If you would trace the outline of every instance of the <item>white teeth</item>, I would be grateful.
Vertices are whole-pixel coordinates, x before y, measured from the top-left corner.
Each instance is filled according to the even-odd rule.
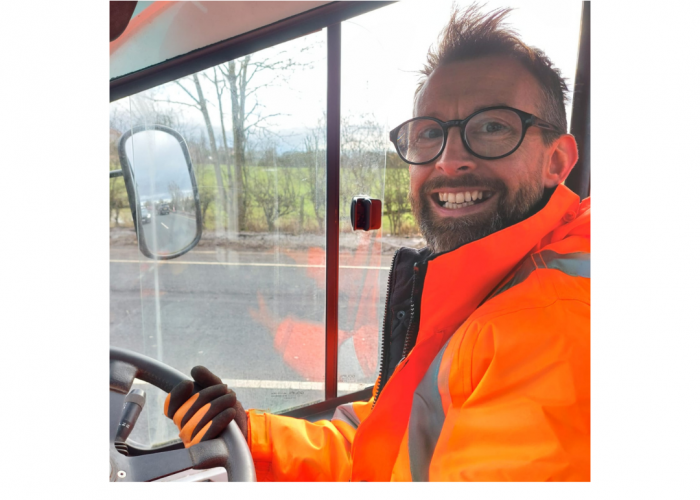
[[[484,199],[484,191],[475,190],[473,191],[468,191],[461,193],[453,193],[439,192],[438,195],[440,201],[446,203],[442,206],[445,208],[456,209],[472,205],[475,201]]]
[[[474,204],[474,202],[454,203],[446,202],[443,208],[452,209],[458,209],[470,206]]]

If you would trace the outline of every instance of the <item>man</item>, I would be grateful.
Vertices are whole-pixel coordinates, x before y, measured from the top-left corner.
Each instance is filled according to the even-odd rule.
[[[436,49],[430,52],[414,101],[414,117],[390,132],[398,153],[410,165],[411,205],[429,246],[423,250],[401,249],[392,264],[386,324],[390,325],[392,342],[383,357],[372,400],[340,406],[330,421],[311,422],[252,411],[245,412],[233,393],[205,368],[194,368],[193,377],[205,389],[193,395],[192,383],[182,383],[166,400],[165,411],[182,430],[180,435],[188,446],[216,435],[234,418],[248,438],[259,480],[442,481],[446,480],[585,481],[590,479],[590,334],[589,199],[582,201],[562,184],[579,158],[575,141],[566,131],[564,104],[566,85],[545,54],[527,46],[500,24],[508,9],[481,15],[475,7],[452,15]],[[401,311],[412,311],[401,320]]]

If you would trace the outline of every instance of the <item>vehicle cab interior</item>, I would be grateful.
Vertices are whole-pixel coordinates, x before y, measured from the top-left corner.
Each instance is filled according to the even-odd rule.
[[[370,400],[376,379],[390,375],[401,358],[401,340],[392,337],[393,326],[410,321],[410,304],[388,307],[387,286],[395,252],[402,247],[423,248],[425,244],[408,202],[408,169],[390,143],[389,130],[411,117],[417,70],[449,14],[451,2],[437,2],[428,14],[420,3],[371,1],[335,2],[199,2],[110,2],[110,481],[183,482],[256,481],[256,475],[246,438],[233,421],[218,438],[185,448],[172,421],[162,414],[167,394],[199,364],[213,370],[247,408],[315,421],[330,418],[340,404]],[[572,89],[567,111],[570,130],[579,145],[579,160],[565,184],[583,199],[590,195],[590,2],[582,2],[557,12],[568,38],[555,41],[536,40],[563,67]],[[415,29],[416,18],[426,22],[425,33],[408,40],[401,34]]]

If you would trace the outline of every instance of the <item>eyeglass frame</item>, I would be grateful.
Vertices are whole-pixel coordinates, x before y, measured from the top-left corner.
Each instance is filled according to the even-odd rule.
[[[460,136],[465,149],[472,155],[480,159],[491,160],[500,159],[508,156],[514,153],[522,143],[526,134],[528,129],[532,126],[555,132],[561,135],[566,133],[554,125],[530,113],[525,112],[521,110],[507,106],[493,106],[478,110],[461,120],[452,120],[445,122],[433,117],[427,116],[421,116],[412,118],[402,123],[390,131],[390,140],[393,144],[399,156],[404,162],[415,165],[424,165],[432,162],[441,156],[446,146],[449,128],[456,126],[460,128]],[[522,127],[521,138],[512,150],[502,155],[495,157],[488,157],[480,155],[474,152],[468,144],[466,140],[466,124],[475,116],[484,112],[497,109],[505,109],[515,112],[521,119]],[[407,160],[400,152],[397,144],[398,132],[405,124],[418,119],[429,119],[435,122],[442,128],[444,137],[442,146],[439,151],[434,157],[427,161],[419,163],[415,163]]]

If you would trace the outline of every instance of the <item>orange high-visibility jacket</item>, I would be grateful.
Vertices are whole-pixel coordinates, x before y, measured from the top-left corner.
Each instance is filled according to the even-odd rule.
[[[543,209],[522,222],[450,252],[430,257],[415,269],[423,278],[418,329],[414,347],[380,390],[378,380],[372,400],[339,406],[331,420],[313,422],[249,410],[248,442],[256,465],[258,480],[293,481],[590,481],[590,198],[580,202],[578,196],[560,184]]]

